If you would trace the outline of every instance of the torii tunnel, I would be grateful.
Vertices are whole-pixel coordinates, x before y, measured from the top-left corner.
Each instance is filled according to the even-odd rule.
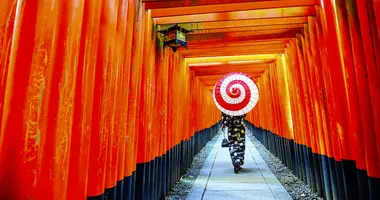
[[[325,199],[380,200],[380,0],[136,0],[0,0],[0,199],[8,200],[41,199],[57,200],[108,199],[146,200],[163,198],[192,162],[193,158],[216,133],[220,127],[221,113],[215,105],[212,95],[214,84],[228,72],[241,72],[248,74],[258,85],[260,96],[257,106],[247,114],[247,128],[275,154],[298,177]],[[174,24],[193,31],[187,35],[187,49],[174,50],[163,46],[158,32]]]

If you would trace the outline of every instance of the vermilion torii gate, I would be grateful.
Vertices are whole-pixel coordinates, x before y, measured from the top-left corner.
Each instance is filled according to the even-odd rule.
[[[229,72],[242,72],[254,77],[261,94],[259,104],[248,116],[249,126],[256,136],[270,143],[272,149],[294,173],[327,199],[379,199],[380,173],[380,5],[378,0],[190,0],[65,0],[1,0],[0,6],[0,195],[6,199],[103,199],[131,199],[135,198],[155,199],[164,196],[191,162],[192,158],[215,133],[219,125],[220,113],[215,106],[210,92],[217,81]],[[181,49],[176,52],[160,46],[158,31],[174,24],[195,32],[188,34],[188,49]]]

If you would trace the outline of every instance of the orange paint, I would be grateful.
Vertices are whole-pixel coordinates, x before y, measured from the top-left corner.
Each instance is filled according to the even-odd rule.
[[[377,30],[378,35],[377,36],[380,40],[380,1],[378,0],[372,0],[372,5],[373,6],[369,5],[374,11],[374,15],[376,20]]]
[[[299,136],[302,127],[300,125],[301,120],[299,118],[298,105],[296,97],[297,92],[295,87],[296,81],[294,80],[293,71],[293,70],[289,67],[293,65],[293,63],[290,45],[289,43],[284,55],[285,59],[285,64],[286,78],[288,81],[289,87],[288,85],[289,90],[290,108],[292,118],[293,126],[293,138],[295,142],[299,143],[301,142]]]
[[[289,17],[285,18],[277,18],[259,19],[241,20],[237,21],[233,20],[219,21],[210,22],[188,23],[183,23],[179,25],[185,29],[192,30],[212,29],[231,28],[249,27],[256,26],[265,26],[270,24],[273,25],[284,25],[295,24],[306,23],[307,21],[307,17]],[[163,30],[173,25],[160,25],[160,26],[159,30]]]
[[[57,35],[55,39],[56,43],[54,47],[55,52],[51,56],[56,61],[52,61],[50,66],[51,80],[47,82],[47,86],[50,87],[49,102],[44,109],[46,109],[46,116],[48,116],[46,133],[41,135],[41,146],[43,149],[41,153],[41,162],[39,175],[41,178],[37,184],[38,198],[66,199],[67,189],[67,183],[69,171],[70,150],[72,134],[72,128],[74,112],[74,101],[78,62],[80,47],[80,42],[84,5],[84,1],[71,0],[64,2],[58,1],[53,3],[57,5],[59,15],[58,19],[59,23]],[[55,14],[53,9],[51,14]],[[48,9],[48,5],[44,5]]]
[[[380,60],[378,54],[376,54],[376,38],[374,34],[373,17],[367,17],[370,13],[366,5],[366,1],[356,1],[358,16],[360,24],[360,30],[362,37],[362,42],[365,59],[368,81],[370,92],[371,103],[372,109],[372,113],[375,129],[376,136],[379,132],[380,114],[379,116],[380,106],[378,103],[380,98],[380,83],[379,81],[380,77],[378,73],[378,68]],[[380,142],[379,137],[375,137],[377,138],[377,147],[378,155],[380,155],[380,150],[379,146]],[[363,145],[366,145],[365,141],[362,141]],[[372,159],[366,160],[371,162]],[[380,158],[377,162],[380,163]],[[364,133],[362,137],[364,139]]]
[[[247,11],[222,12],[218,13],[201,14],[191,15],[186,15],[171,17],[163,17],[155,19],[157,24],[172,24],[176,23],[209,22],[218,21],[241,20],[259,19],[274,18],[284,18],[289,17],[310,16],[315,15],[315,11],[314,6],[301,6],[303,7],[282,8],[262,9]]]
[[[131,173],[136,170],[136,166],[138,154],[138,142],[140,129],[139,123],[141,114],[139,108],[140,110],[140,95],[142,67],[142,56],[144,44],[144,28],[143,24],[144,10],[142,6],[136,1],[133,1],[133,9],[134,15],[133,22],[134,20],[133,37],[131,52],[132,51],[131,61],[131,65],[130,82],[129,89],[133,91],[129,94],[128,117],[128,135],[133,136],[133,139],[129,145],[129,146],[133,147],[130,153],[127,151],[133,157],[130,163],[131,171],[128,173]]]
[[[141,113],[140,119],[138,121],[140,127],[138,137],[138,152],[137,163],[143,163],[151,161],[156,156],[154,150],[155,146],[155,142],[153,141],[154,135],[157,131],[155,129],[153,122],[154,122],[152,117],[155,116],[148,111],[154,110],[155,102],[154,103],[155,97],[154,95],[155,93],[156,82],[155,77],[155,49],[153,45],[155,42],[155,38],[153,33],[151,22],[151,18],[149,12],[144,12],[144,20],[143,27],[146,29],[142,31],[145,33],[144,38],[144,50],[142,60],[142,77],[140,85],[140,108],[139,112]]]
[[[73,127],[70,150],[70,163],[68,177],[67,199],[85,199],[87,196],[87,190],[88,180],[87,176],[89,164],[89,155],[92,120],[93,97],[94,91],[94,84],[96,60],[98,39],[98,34],[91,34],[94,33],[99,33],[100,9],[100,1],[86,1],[84,5],[83,23],[81,37],[77,76],[75,100],[74,110]]]
[[[255,51],[264,49],[268,51],[272,49],[283,49],[287,46],[284,44],[268,44],[270,45],[251,46],[243,47],[245,48],[239,47],[227,47],[221,48],[215,47],[217,48],[199,49],[191,49],[185,50],[187,49],[179,50],[180,54],[184,56],[191,55],[197,55],[197,54],[201,55],[205,53],[220,52],[230,52],[232,53],[237,52],[241,52],[243,53],[244,51],[248,54]]]
[[[296,32],[292,32],[294,33],[273,34],[261,35],[253,35],[241,37],[231,37],[220,35],[215,35],[211,38],[205,38],[207,37],[201,38],[196,39],[198,40],[188,40],[188,44],[191,45],[200,45],[198,44],[207,45],[216,44],[224,42],[228,43],[231,42],[235,42],[233,43],[240,42],[250,42],[255,40],[258,41],[264,41],[262,40],[271,41],[281,39],[286,39],[290,38],[295,37]],[[264,54],[266,53],[261,53]]]
[[[310,38],[307,25],[305,25],[304,32],[304,37],[302,41],[302,45],[305,62],[305,67],[304,72],[306,79],[308,89],[309,101],[309,105],[308,103],[309,109],[310,121],[312,122],[313,130],[313,134],[311,134],[312,144],[312,150],[315,152],[319,152],[319,136],[323,130],[322,125],[320,113],[321,112],[321,108],[318,101],[317,95],[319,94],[315,77],[317,73],[314,71],[316,67],[313,62],[313,58],[311,54]]]
[[[126,35],[126,53],[124,63],[126,69],[125,80],[126,78],[125,84],[126,90],[125,88],[124,92],[127,104],[126,107],[127,113],[124,119],[127,119],[126,129],[125,144],[125,157],[124,166],[125,164],[124,173],[124,177],[128,177],[132,175],[133,171],[135,170],[136,158],[136,144],[137,138],[135,132],[135,122],[133,117],[136,115],[136,108],[135,101],[137,89],[136,81],[139,71],[135,66],[133,62],[133,56],[136,48],[136,44],[134,39],[135,29],[136,5],[134,0],[128,0],[127,30]]]
[[[30,107],[40,102],[37,98],[29,104],[25,104],[28,100],[28,92],[31,84],[29,80],[31,76],[40,74],[38,78],[43,80],[44,73],[36,73],[36,68],[34,63],[38,63],[33,59],[36,39],[39,35],[37,23],[39,20],[38,9],[39,1],[26,2],[23,7],[18,7],[18,11],[14,24],[18,27],[13,34],[13,45],[10,51],[10,61],[8,69],[4,99],[2,124],[0,135],[0,192],[4,199],[26,199],[28,195],[36,197],[36,186],[33,181],[37,178],[37,173],[38,153],[40,141],[36,142],[37,126],[41,124],[43,128],[44,123],[38,123],[39,116],[37,111],[38,107],[35,105],[31,111]],[[34,120],[33,130],[30,130],[24,125],[30,121],[24,116],[29,117],[30,112]],[[30,148],[25,144],[28,140],[30,135]],[[50,26],[46,26],[46,30],[50,31],[54,28]],[[29,34],[20,34],[28,30]],[[53,22],[57,18],[49,18]],[[45,52],[51,52],[47,47]],[[41,13],[47,14],[42,9]],[[28,169],[33,172],[28,174]],[[49,41],[47,37],[44,41]],[[25,110],[28,112],[24,115]],[[34,144],[31,140],[34,139]]]
[[[281,0],[277,1],[257,1],[244,3],[238,2],[240,3],[232,3],[221,5],[223,6],[217,5],[203,5],[205,6],[197,5],[189,7],[183,7],[161,8],[152,10],[152,18],[162,17],[184,15],[202,14],[209,13],[215,13],[231,11],[254,10],[260,9],[277,8],[281,8],[303,6],[316,5],[320,2],[317,0],[303,0],[302,2],[297,0],[288,0],[284,1]],[[149,3],[147,3],[147,7],[149,8]]]
[[[275,48],[277,49],[271,49],[257,50],[253,50],[249,52],[245,51],[246,50],[236,51],[225,52],[221,51],[209,52],[200,54],[194,53],[186,55],[184,55],[184,58],[192,58],[211,57],[220,57],[225,56],[225,57],[237,55],[240,56],[258,55],[267,54],[280,54],[284,52],[284,49],[280,48]]]
[[[116,51],[117,59],[116,66],[118,66],[117,75],[117,89],[115,102],[116,110],[115,123],[114,128],[118,137],[118,150],[116,169],[116,181],[120,181],[124,179],[124,172],[126,168],[126,160],[128,160],[126,155],[128,155],[126,151],[127,135],[127,128],[128,100],[128,92],[130,69],[130,43],[131,37],[129,34],[128,19],[129,11],[131,4],[128,0],[119,1],[118,12],[118,16],[116,32],[116,40],[117,38],[116,47],[117,47]]]
[[[227,43],[211,44],[204,44],[188,45],[188,49],[195,49],[212,48],[216,48],[235,47],[241,47],[250,46],[261,45],[265,45],[274,44],[272,45],[281,44],[286,44],[289,42],[290,38],[286,39],[276,39],[270,40],[254,41],[256,40],[250,41],[245,41],[241,42],[241,41]]]
[[[223,4],[227,4],[236,3],[236,0],[211,0],[213,1],[205,0],[196,0],[198,1],[190,0],[172,0],[168,1],[164,0],[165,1],[148,0],[144,0],[142,1],[146,4],[146,8],[148,9],[159,8],[167,8],[178,7],[191,6],[210,5]],[[239,3],[251,2],[255,2],[257,0],[239,0]]]
[[[356,156],[355,154],[356,144],[356,134],[360,132],[366,132],[374,126],[365,122],[362,125],[361,117],[358,117],[362,111],[359,106],[358,89],[356,81],[356,76],[355,72],[352,52],[351,47],[352,43],[349,37],[349,32],[347,18],[347,14],[344,4],[336,1],[333,5],[334,13],[334,17],[337,21],[336,30],[337,35],[339,44],[339,48],[340,54],[343,58],[341,62],[344,66],[345,70],[343,73],[345,73],[344,77],[345,77],[346,84],[349,101],[349,114],[350,122],[349,127],[343,139],[341,137],[341,145],[344,150],[348,151],[348,155],[343,151],[342,154],[342,158],[351,159],[355,160]]]
[[[73,109],[77,67],[83,10],[83,2],[79,1],[74,2],[70,1],[65,3],[52,1],[46,7],[45,2],[38,1],[34,2],[19,3],[14,40],[9,74],[8,74],[4,117],[2,131],[3,132],[0,145],[2,157],[8,161],[8,167],[13,166],[12,172],[2,168],[0,173],[19,174],[19,176],[8,178],[2,176],[1,180],[10,182],[2,189],[7,189],[7,195],[17,195],[9,199],[26,198],[40,198],[43,194],[45,198],[66,199],[67,180],[69,167],[69,150],[72,132]],[[15,133],[11,135],[21,139],[14,143],[10,142],[6,133]],[[13,77],[17,75],[17,83],[13,83]],[[13,159],[8,158],[14,152],[23,152],[14,154]],[[17,129],[11,130],[9,124]],[[23,75],[19,75],[20,66]],[[18,108],[12,108],[15,102]],[[16,97],[19,100],[10,100]],[[23,34],[26,30],[29,34]],[[24,81],[18,80],[23,77]]]
[[[6,87],[8,69],[9,65],[11,45],[14,25],[16,6],[16,1],[5,0],[0,3],[0,61],[0,116],[0,122],[2,121],[2,118],[4,106],[5,91]],[[2,125],[0,124],[0,131]]]
[[[194,67],[190,66],[190,69],[195,72],[195,75],[198,76],[219,75],[224,75],[230,72],[236,71],[246,73],[258,73],[259,75],[269,68],[269,64],[235,64],[237,65],[231,64],[224,64],[226,65],[216,66],[204,66],[206,67],[198,66]]]
[[[327,156],[331,158],[336,157],[340,157],[339,151],[334,154],[333,147],[330,134],[331,135],[335,136],[337,131],[336,121],[335,116],[335,104],[333,95],[332,82],[330,72],[328,68],[327,58],[326,43],[323,36],[321,20],[318,14],[315,23],[315,32],[313,32],[316,40],[315,43],[317,43],[319,48],[319,55],[317,51],[316,53],[317,57],[320,56],[321,60],[321,68],[320,73],[323,78],[323,85],[325,93],[322,93],[322,100],[326,113],[328,126],[327,127],[328,132],[326,132],[320,135],[321,138],[324,142],[320,144],[321,152],[325,152]],[[339,148],[338,144],[335,148]]]
[[[114,1],[102,1],[100,17],[101,23],[99,31],[99,36],[97,58],[95,77],[95,84],[93,108],[93,114],[91,134],[90,159],[90,163],[88,177],[88,196],[96,196],[102,194],[105,188],[108,188],[111,184],[112,179],[114,178],[109,170],[107,172],[107,166],[108,162],[112,162],[113,158],[107,158],[107,156],[111,156],[115,138],[112,125],[113,121],[113,105],[114,75],[112,70],[114,61],[113,59],[114,41],[116,26],[116,15],[110,11],[116,6]]]
[[[187,38],[190,41],[207,40],[211,40],[215,39],[240,37],[244,38],[245,37],[249,37],[265,35],[290,34],[294,34],[294,35],[301,32],[301,28],[290,28],[288,29],[275,29],[267,30],[247,31],[240,31],[216,33],[193,34],[189,34]]]
[[[136,170],[136,164],[148,162],[164,154],[182,141],[188,140],[197,132],[213,125],[220,120],[220,111],[216,108],[212,96],[213,85],[228,72],[239,71],[249,74],[259,87],[260,99],[256,107],[248,114],[247,119],[258,127],[311,148],[312,152],[338,160],[355,160],[358,169],[367,170],[369,177],[380,178],[380,143],[379,130],[380,88],[378,67],[380,62],[379,8],[377,0],[348,0],[264,1],[242,0],[238,2],[229,0],[171,1],[104,0],[86,1],[80,0],[12,1],[6,0],[0,3],[0,195],[7,199],[49,198],[54,199],[85,199],[89,196],[101,195]],[[156,31],[168,27],[172,23],[178,23],[186,29],[196,30],[188,36],[188,48],[174,52],[168,48],[162,49]]]
[[[309,24],[305,30],[306,41],[306,45],[308,49],[308,55],[310,67],[310,75],[313,87],[314,103],[313,102],[317,123],[317,130],[315,133],[316,144],[316,149],[313,149],[313,152],[321,154],[326,156],[326,142],[324,138],[324,134],[327,134],[330,130],[328,126],[330,119],[328,119],[326,115],[327,111],[324,100],[324,96],[326,96],[324,89],[324,83],[323,76],[321,71],[322,65],[320,56],[320,52],[318,48],[318,41],[316,35],[315,19],[311,17],[309,20]]]

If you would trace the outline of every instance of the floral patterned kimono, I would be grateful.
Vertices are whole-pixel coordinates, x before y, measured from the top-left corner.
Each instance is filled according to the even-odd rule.
[[[240,166],[244,164],[245,144],[245,130],[244,119],[247,115],[237,116],[231,116],[224,113],[222,113],[222,120],[223,126],[227,127],[228,129],[229,150],[232,162],[232,163],[235,167],[235,174],[239,170]],[[236,169],[237,166],[238,169]]]

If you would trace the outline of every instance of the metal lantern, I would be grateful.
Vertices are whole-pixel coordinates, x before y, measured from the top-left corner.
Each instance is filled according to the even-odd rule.
[[[187,33],[192,32],[181,27],[177,24],[167,29],[159,31],[157,32],[164,34],[164,43],[163,47],[165,48],[167,46],[171,47],[175,53],[177,49],[181,47],[185,47],[187,50]]]

